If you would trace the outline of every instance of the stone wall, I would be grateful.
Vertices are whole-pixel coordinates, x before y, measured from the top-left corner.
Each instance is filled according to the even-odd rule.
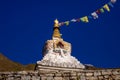
[[[11,72],[0,72],[0,80],[120,80],[120,69],[106,69],[102,70],[88,70],[72,71],[56,71],[58,72],[52,71],[54,72],[50,71],[52,72],[40,71],[41,72],[35,71],[27,71]]]

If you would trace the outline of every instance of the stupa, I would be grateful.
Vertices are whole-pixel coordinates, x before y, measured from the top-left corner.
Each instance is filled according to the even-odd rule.
[[[54,67],[58,68],[56,67],[63,68],[77,68],[84,69],[85,67],[81,62],[80,64],[80,60],[79,62],[75,57],[71,56],[71,44],[65,41],[61,38],[60,29],[59,22],[57,19],[54,21],[54,25],[52,38],[51,40],[47,40],[45,43],[44,47],[43,48],[43,59],[41,61],[37,61],[36,70],[39,70],[46,67],[52,67],[56,68]]]

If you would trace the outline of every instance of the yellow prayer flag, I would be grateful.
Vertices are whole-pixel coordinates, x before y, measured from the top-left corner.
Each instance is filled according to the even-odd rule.
[[[85,22],[89,22],[88,19],[88,17],[86,15],[85,18],[84,16]]]
[[[64,22],[66,25],[67,27],[69,25],[69,21]]]
[[[81,21],[85,22],[89,22],[88,19],[88,17],[86,16],[81,18],[80,17]]]
[[[102,7],[104,8],[108,11],[110,12],[110,9],[108,5],[106,4]]]

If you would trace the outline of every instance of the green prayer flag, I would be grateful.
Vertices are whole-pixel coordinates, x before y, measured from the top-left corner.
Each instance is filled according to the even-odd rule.
[[[104,13],[104,9],[102,7],[100,10],[101,13]]]

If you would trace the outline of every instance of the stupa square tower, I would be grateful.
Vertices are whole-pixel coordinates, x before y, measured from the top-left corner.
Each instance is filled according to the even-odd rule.
[[[59,24],[58,20],[55,20],[54,22],[54,26],[52,40],[47,40],[43,48],[43,59],[41,61],[37,61],[37,63],[36,70],[40,70],[42,66],[56,67],[69,68],[79,68],[84,69],[85,67],[84,65],[79,62],[81,61],[78,61],[75,57],[71,56],[71,44],[65,41],[61,38],[61,35],[59,29]]]

